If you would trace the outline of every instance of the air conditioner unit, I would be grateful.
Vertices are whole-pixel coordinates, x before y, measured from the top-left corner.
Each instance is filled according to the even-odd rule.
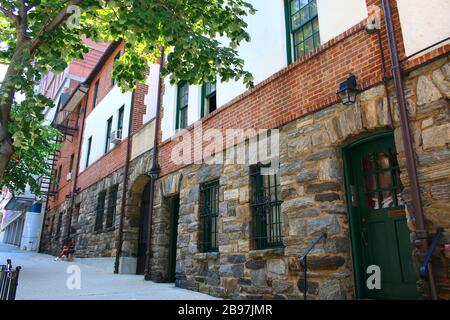
[[[119,130],[111,132],[111,136],[110,137],[111,143],[116,144],[120,143],[122,139],[122,131],[120,128]]]
[[[68,172],[67,175],[66,180],[69,181],[72,179],[72,172]]]

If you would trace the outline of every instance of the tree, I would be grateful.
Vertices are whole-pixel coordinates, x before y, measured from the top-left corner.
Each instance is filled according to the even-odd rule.
[[[162,73],[170,77],[172,84],[182,79],[191,84],[215,82],[218,76],[223,81],[242,79],[248,87],[253,85],[252,75],[244,69],[244,61],[238,57],[237,48],[241,42],[250,40],[246,27],[245,17],[255,12],[254,8],[243,0],[25,0],[0,0],[0,62],[7,63],[8,68],[0,89],[0,180],[14,190],[22,190],[27,182],[36,193],[37,187],[33,176],[48,173],[48,168],[43,165],[46,157],[54,151],[52,140],[58,133],[43,121],[42,112],[45,107],[51,107],[53,102],[33,90],[43,74],[51,70],[55,72],[64,70],[72,59],[81,59],[88,49],[81,40],[83,35],[98,42],[125,40],[126,52],[115,64],[113,75],[124,92],[133,89],[136,83],[145,82],[145,69],[149,62],[156,62],[162,45],[168,55],[168,61]],[[18,94],[25,98],[19,102]]]

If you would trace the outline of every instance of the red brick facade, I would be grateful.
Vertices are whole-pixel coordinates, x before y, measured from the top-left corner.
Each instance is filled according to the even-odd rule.
[[[63,142],[64,146],[61,150],[61,155],[55,167],[56,168],[62,167],[61,182],[58,194],[53,198],[50,199],[49,206],[50,211],[54,207],[62,204],[71,192],[73,187],[73,181],[66,181],[66,177],[69,170],[69,160],[72,153],[76,154],[75,155],[74,167],[73,171],[75,174],[75,167],[77,163],[77,156],[78,144],[82,141],[81,130],[83,117],[88,117],[93,109],[93,101],[96,82],[99,80],[98,94],[97,99],[97,105],[101,102],[104,97],[109,93],[112,88],[112,70],[115,57],[119,52],[123,53],[125,44],[121,43],[115,50],[111,51],[109,55],[102,65],[97,74],[91,76],[87,96],[82,100],[82,105],[86,107],[86,113],[81,113],[77,134],[74,138],[69,137]],[[81,191],[124,166],[126,158],[126,152],[128,139],[124,139],[119,144],[104,155],[79,174],[77,184],[77,188]],[[137,132],[142,126],[142,118],[146,111],[146,107],[144,103],[145,96],[148,91],[148,86],[144,84],[138,84],[135,90],[134,97],[134,109],[132,123],[132,133]],[[76,117],[76,109],[71,115],[71,119]]]
[[[223,132],[227,129],[237,128],[242,129],[262,129],[277,128],[284,124],[316,111],[324,107],[338,102],[337,90],[340,82],[346,79],[350,72],[357,76],[360,89],[364,90],[381,83],[383,79],[381,58],[381,54],[376,34],[368,34],[364,28],[367,21],[363,21],[337,37],[324,44],[314,51],[281,70],[259,84],[254,88],[244,93],[201,120],[204,131],[210,128],[218,129]],[[393,15],[400,58],[403,62],[402,66],[405,72],[426,62],[450,52],[450,45],[444,46],[411,61],[405,61],[404,49],[400,24],[396,4],[394,0]],[[178,143],[179,139],[163,141],[160,153],[160,158],[162,177],[183,167],[172,163],[171,156],[173,147]],[[388,53],[387,38],[383,19],[381,32],[388,77],[390,77],[390,63]],[[367,6],[374,5],[381,7],[381,0],[367,0]],[[192,148],[192,156],[201,150]],[[186,129],[191,132],[194,126],[192,125]]]

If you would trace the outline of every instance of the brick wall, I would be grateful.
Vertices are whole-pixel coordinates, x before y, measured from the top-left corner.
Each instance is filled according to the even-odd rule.
[[[276,73],[252,89],[237,97],[202,120],[203,130],[211,128],[224,130],[233,128],[244,129],[252,128],[256,129],[275,128],[334,103],[338,102],[337,92],[339,83],[346,79],[349,73],[357,75],[359,88],[365,89],[382,82],[382,71],[381,54],[376,34],[369,34],[364,30],[365,20],[282,70]],[[184,167],[176,164],[171,160],[172,149],[181,140],[176,138],[162,143],[160,154],[160,160],[163,176]],[[450,46],[445,46],[417,59],[403,63],[403,68],[412,68],[450,51]],[[404,59],[404,50],[399,19],[395,1],[393,1],[393,18],[395,22],[396,36],[399,48],[400,59]],[[382,37],[383,47],[389,78],[390,72],[390,63],[388,53],[387,37],[384,27],[384,21],[382,21]],[[368,0],[366,4],[381,6],[381,0]],[[192,155],[200,150],[192,149]],[[193,125],[186,129],[192,132]]]

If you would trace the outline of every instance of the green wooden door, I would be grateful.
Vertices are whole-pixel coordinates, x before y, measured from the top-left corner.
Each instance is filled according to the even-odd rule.
[[[170,216],[170,237],[169,246],[168,269],[168,282],[175,282],[176,277],[176,264],[177,242],[177,236],[179,212],[179,203],[180,199],[178,195],[169,199],[168,200]]]
[[[406,220],[406,216],[404,204],[401,194],[401,187],[399,166],[397,160],[393,135],[389,133],[370,140],[347,150],[346,158],[348,174],[347,189],[351,194],[351,225],[355,259],[359,284],[359,297],[371,299],[417,299],[416,282],[416,275],[412,261],[412,246]],[[366,273],[367,268],[372,265],[379,266],[381,273],[381,289],[369,290],[366,284],[367,279],[370,275]]]

